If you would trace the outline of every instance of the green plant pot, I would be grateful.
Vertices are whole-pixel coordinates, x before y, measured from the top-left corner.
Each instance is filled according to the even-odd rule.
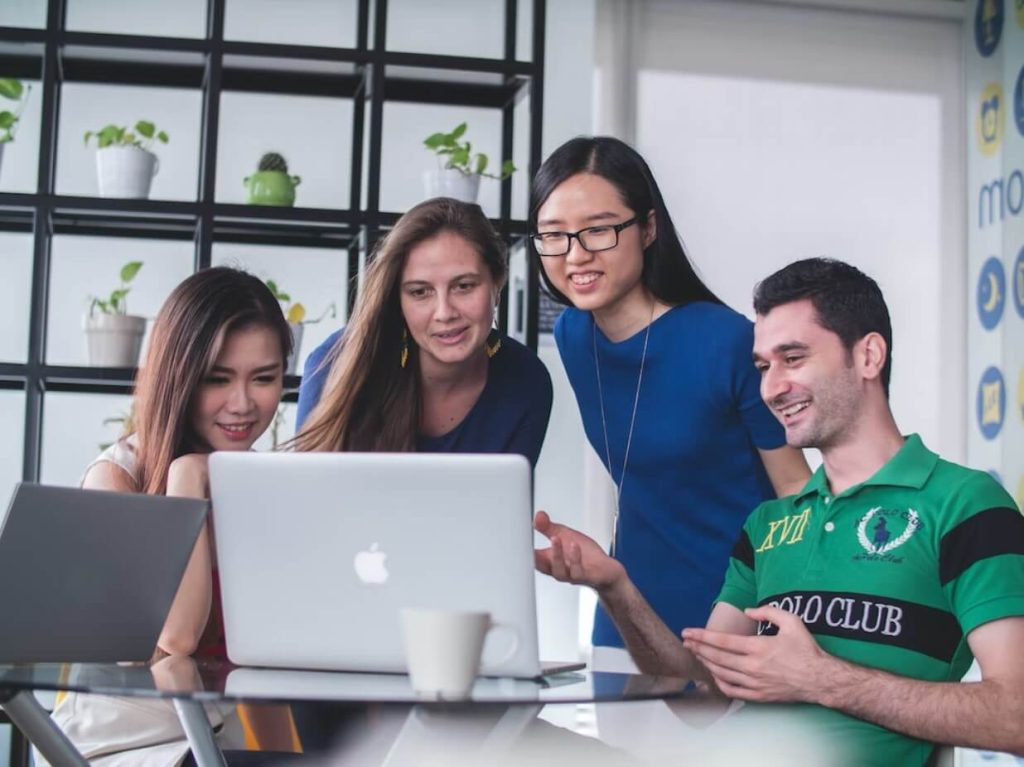
[[[293,206],[295,201],[295,187],[299,185],[301,179],[297,176],[288,176],[284,171],[259,171],[244,179],[244,184],[247,190],[247,204],[279,206]]]

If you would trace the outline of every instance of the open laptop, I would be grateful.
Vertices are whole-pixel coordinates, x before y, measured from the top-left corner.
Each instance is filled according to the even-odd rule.
[[[23,483],[17,485],[0,530],[0,663],[37,662],[107,662],[148,660],[152,655],[209,506],[208,501],[139,494],[127,494]]]
[[[490,631],[484,648],[482,674],[535,678],[546,672],[538,661],[533,554],[531,468],[522,456],[360,453],[238,453],[213,453],[209,465],[228,658],[237,665],[402,673],[406,668],[398,613],[406,606],[490,611],[493,620],[513,628]]]

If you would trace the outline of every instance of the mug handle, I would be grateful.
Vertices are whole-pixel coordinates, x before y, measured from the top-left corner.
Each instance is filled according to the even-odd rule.
[[[301,182],[301,178],[297,175],[290,178],[291,182],[294,186],[298,186]]]
[[[153,177],[158,173],[160,166],[159,156],[154,155],[155,161],[152,173]]]
[[[493,663],[493,667],[500,667],[507,663],[516,653],[519,649],[520,643],[519,631],[512,624],[501,622],[491,622],[488,629],[488,633],[496,629],[500,630],[503,629],[511,632],[513,639],[512,647],[498,660]]]

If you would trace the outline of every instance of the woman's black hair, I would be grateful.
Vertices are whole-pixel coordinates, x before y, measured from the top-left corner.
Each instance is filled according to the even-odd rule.
[[[656,238],[644,251],[642,281],[647,290],[659,300],[672,306],[697,301],[723,303],[700,279],[687,256],[652,173],[641,155],[623,141],[610,137],[576,137],[563,144],[549,156],[533,179],[529,223],[531,232],[536,232],[538,211],[556,187],[574,175],[588,173],[600,176],[616,187],[623,201],[642,221],[653,209],[656,223]],[[555,300],[566,305],[572,305],[571,301],[553,286],[542,267],[540,273],[546,288]],[[534,252],[535,259],[542,258]]]

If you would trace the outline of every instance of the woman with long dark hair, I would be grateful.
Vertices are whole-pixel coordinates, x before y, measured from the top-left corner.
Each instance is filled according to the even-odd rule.
[[[545,436],[552,400],[552,387],[548,371],[532,351],[492,327],[499,296],[507,277],[506,248],[478,206],[443,197],[422,202],[404,214],[376,248],[348,326],[327,339],[306,361],[298,408],[299,432],[289,446],[302,451],[349,451],[519,453],[535,465]]]
[[[137,378],[132,417],[124,435],[87,466],[82,482],[83,488],[209,499],[207,460],[210,452],[248,450],[273,421],[281,398],[285,365],[293,339],[278,302],[260,278],[232,268],[216,267],[191,275],[173,290],[158,313]],[[165,700],[140,701],[72,693],[61,699],[52,716],[80,747],[121,763],[146,767],[173,767],[189,760],[189,747],[172,706]],[[199,535],[155,648],[154,677],[188,655],[223,657],[226,653],[213,539],[214,510]],[[239,722],[243,720],[262,749],[291,752],[297,744],[286,707],[248,705],[239,720],[232,706],[216,706],[207,710],[213,724],[225,723],[222,735],[234,729],[235,739],[226,738],[224,745],[243,746]],[[251,762],[245,753],[228,751],[229,764]]]
[[[209,498],[207,456],[215,450],[248,450],[273,420],[282,394],[284,364],[291,347],[291,335],[277,300],[258,277],[220,266],[193,274],[174,289],[157,315],[135,385],[133,428],[87,467],[82,484],[86,488],[176,496]],[[158,646],[168,654],[224,653],[209,520],[201,533],[159,639]]]
[[[530,219],[533,245],[545,286],[555,299],[569,307],[555,325],[555,337],[581,412],[587,436],[616,485],[612,549],[662,620],[675,631],[705,624],[731,550],[746,516],[764,498],[796,492],[810,475],[801,453],[786,446],[783,429],[760,399],[758,374],[752,362],[753,323],[723,304],[698,277],[684,249],[649,167],[638,153],[622,141],[607,137],[580,137],[563,144],[544,162],[532,184]],[[622,640],[610,619],[599,606],[593,635],[596,665],[613,668],[626,661]]]

